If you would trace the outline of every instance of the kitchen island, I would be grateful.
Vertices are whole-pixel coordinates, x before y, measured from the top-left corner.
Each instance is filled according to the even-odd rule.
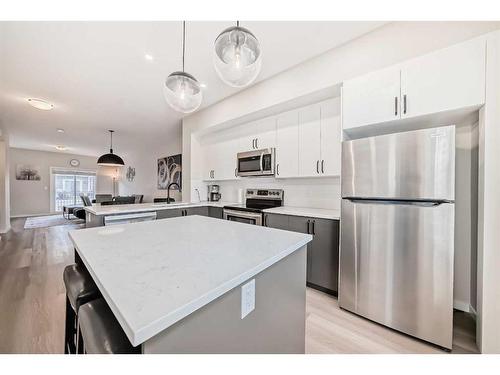
[[[71,231],[70,236],[78,256],[91,275],[133,346],[141,345],[142,353],[305,353],[305,313],[306,245],[313,239],[310,235],[239,223],[195,215],[169,219]]]
[[[135,204],[113,205],[95,205],[84,207],[86,214],[86,227],[88,228],[127,222],[152,220],[182,216],[186,216],[192,214],[222,218],[222,208],[226,205],[235,204],[231,202],[215,201],[202,201],[197,203],[189,203],[185,202],[173,203],[147,203]]]

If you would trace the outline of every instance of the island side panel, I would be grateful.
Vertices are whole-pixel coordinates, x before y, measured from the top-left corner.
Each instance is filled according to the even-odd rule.
[[[104,226],[104,216],[100,215],[96,215],[90,212],[86,211],[86,220],[85,224],[86,228]]]
[[[143,343],[143,353],[305,353],[305,314],[306,292],[306,245],[254,277],[256,285],[255,302],[255,309],[241,320],[241,288],[248,280],[212,302],[178,322],[164,331]]]

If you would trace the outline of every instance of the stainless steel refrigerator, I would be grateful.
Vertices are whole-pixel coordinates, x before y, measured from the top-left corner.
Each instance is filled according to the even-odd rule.
[[[392,328],[449,349],[452,345],[453,307],[454,222],[455,176],[455,125],[373,137],[343,142],[342,149],[342,180],[340,272],[339,281],[339,305],[345,309]]]

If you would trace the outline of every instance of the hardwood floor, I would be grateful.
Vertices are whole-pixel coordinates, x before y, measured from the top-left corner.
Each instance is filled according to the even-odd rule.
[[[24,219],[13,219],[12,229],[8,234],[2,235],[0,242],[0,353],[63,353],[65,294],[62,279],[62,272],[65,266],[73,262],[73,252],[71,243],[67,235],[68,230],[82,227],[82,225],[72,225],[24,230]],[[340,309],[336,299],[319,291],[307,289],[306,340],[306,353],[446,353],[438,348],[394,331]],[[475,334],[474,320],[467,314],[456,312],[454,316],[455,323],[453,353],[473,353],[478,351],[474,342]]]

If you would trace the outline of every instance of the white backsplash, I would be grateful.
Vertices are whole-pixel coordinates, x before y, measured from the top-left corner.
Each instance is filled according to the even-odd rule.
[[[213,183],[220,185],[222,200],[226,201],[235,202],[240,201],[238,194],[239,189],[256,188],[284,189],[284,204],[288,206],[317,208],[340,209],[340,177],[324,178],[284,179],[264,178],[265,177],[255,178],[250,177],[234,181],[221,181]],[[199,187],[202,198],[206,197],[206,185],[201,188],[200,183]],[[197,197],[195,193],[194,197]]]

